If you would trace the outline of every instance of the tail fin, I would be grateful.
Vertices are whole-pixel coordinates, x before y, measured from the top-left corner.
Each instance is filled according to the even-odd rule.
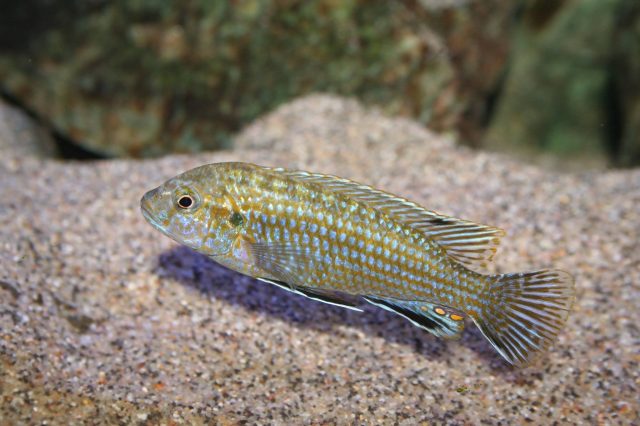
[[[548,347],[553,341],[565,322],[573,303],[575,294],[573,277],[564,271],[556,270],[543,270],[534,272],[497,275],[492,277],[485,293],[484,305],[481,313],[473,318],[483,334],[500,354],[511,364],[522,365],[529,363],[534,356]]]

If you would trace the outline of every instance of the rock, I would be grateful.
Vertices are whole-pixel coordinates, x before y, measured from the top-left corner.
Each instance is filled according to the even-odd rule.
[[[292,101],[251,124],[236,137],[234,145],[237,149],[252,150],[287,151],[288,156],[296,159],[296,164],[308,164],[312,162],[329,162],[336,158],[341,158],[345,162],[349,162],[350,170],[358,170],[367,165],[361,159],[348,153],[352,152],[368,152],[379,161],[395,161],[399,151],[419,148],[421,156],[437,155],[438,149],[451,149],[454,143],[452,140],[437,136],[416,123],[408,120],[386,118],[382,112],[376,109],[366,110],[354,100],[349,100],[329,95],[312,95]],[[403,126],[398,126],[397,122],[403,122]],[[295,133],[291,132],[292,127],[296,129]]]
[[[612,106],[620,116],[616,122],[616,132],[619,139],[618,146],[614,147],[614,157],[616,165],[629,167],[640,163],[640,56],[629,52],[640,52],[640,2],[625,2],[617,13],[614,33],[613,64],[614,72],[613,83],[615,92],[614,97],[615,101]]]
[[[571,0],[552,2],[541,0],[528,0],[523,22],[514,33],[513,51],[503,91],[498,99],[496,112],[491,121],[485,144],[488,148],[501,151],[510,150],[526,157],[545,152],[561,157],[557,162],[565,167],[568,159],[582,167],[589,164],[602,166],[608,163],[610,152],[615,157],[621,138],[619,127],[628,125],[627,120],[633,117],[623,115],[612,82],[618,80],[629,101],[638,99],[638,92],[631,89],[620,70],[611,66],[615,51],[620,58],[637,57],[633,37],[622,28],[619,37],[627,38],[630,43],[616,44],[614,35],[618,22],[634,2],[622,0]],[[629,65],[636,60],[630,58]]]
[[[552,173],[490,154],[464,150],[404,119],[391,119],[336,98],[307,98],[283,107],[243,131],[235,151],[137,161],[114,160],[91,163],[67,163],[14,157],[0,159],[0,282],[0,336],[0,417],[9,423],[69,422],[158,423],[381,424],[530,422],[534,423],[638,423],[639,345],[636,314],[640,309],[640,210],[640,170],[579,174]],[[227,270],[164,237],[145,223],[139,211],[139,199],[145,190],[184,170],[203,163],[234,160],[299,168],[347,176],[396,193],[442,212],[503,227],[509,232],[497,258],[497,271],[515,271],[554,266],[574,273],[579,294],[575,308],[557,343],[535,365],[519,370],[507,367],[471,323],[459,342],[440,341],[391,313],[367,306],[362,314],[313,302]]]
[[[416,117],[439,130],[451,131],[463,126],[468,137],[479,132],[487,95],[495,88],[507,58],[509,25],[515,5],[500,0],[391,2],[360,8],[349,2],[306,1],[304,6],[292,8],[285,4],[247,1],[237,5],[125,3],[107,3],[97,8],[86,3],[70,4],[57,0],[28,0],[23,7],[0,14],[0,36],[5,36],[7,53],[0,58],[0,79],[2,86],[88,150],[109,156],[146,157],[178,152],[193,152],[228,147],[230,136],[254,118],[289,100],[316,90],[357,97],[396,113]]]
[[[32,119],[14,107],[0,100],[0,158],[4,158],[10,156],[32,156],[40,158],[53,158],[57,156],[57,150],[56,145],[50,133]]]

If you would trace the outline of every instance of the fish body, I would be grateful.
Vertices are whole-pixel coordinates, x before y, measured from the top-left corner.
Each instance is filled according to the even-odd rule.
[[[154,227],[179,242],[207,255],[224,266],[313,299],[357,310],[349,295],[362,297],[368,302],[403,316],[416,325],[439,337],[458,338],[464,327],[464,317],[470,317],[501,355],[512,364],[525,364],[552,341],[566,319],[573,300],[573,279],[564,271],[550,270],[515,274],[489,275],[478,272],[490,262],[504,233],[501,229],[451,217],[427,210],[405,199],[338,177],[293,170],[268,168],[246,163],[219,163],[202,166],[181,174],[146,194],[141,201],[143,215]]]

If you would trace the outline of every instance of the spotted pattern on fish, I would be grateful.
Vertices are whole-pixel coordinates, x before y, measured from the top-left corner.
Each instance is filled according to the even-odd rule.
[[[228,267],[303,296],[352,309],[358,309],[348,296],[362,296],[365,301],[396,313],[437,336],[457,339],[464,328],[464,316],[470,317],[504,358],[514,364],[525,364],[552,342],[566,319],[574,298],[573,279],[563,271],[543,271],[516,274],[490,275],[482,273],[491,260],[504,233],[501,229],[443,215],[423,208],[408,200],[338,177],[293,170],[268,168],[246,163],[219,163],[196,168],[174,178],[143,196],[142,213],[156,229]]]

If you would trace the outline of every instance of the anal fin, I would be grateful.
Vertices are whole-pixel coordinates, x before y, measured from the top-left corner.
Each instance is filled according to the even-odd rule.
[[[464,328],[463,315],[457,311],[445,306],[428,302],[418,301],[408,301],[370,296],[365,296],[365,300],[374,305],[399,315],[405,318],[415,325],[429,332],[438,337],[450,339],[456,339],[460,337]]]
[[[258,280],[274,285],[280,288],[316,301],[360,312],[363,310],[359,308],[353,303],[336,292],[313,289],[306,287],[296,287],[287,283],[271,279],[258,277]]]

